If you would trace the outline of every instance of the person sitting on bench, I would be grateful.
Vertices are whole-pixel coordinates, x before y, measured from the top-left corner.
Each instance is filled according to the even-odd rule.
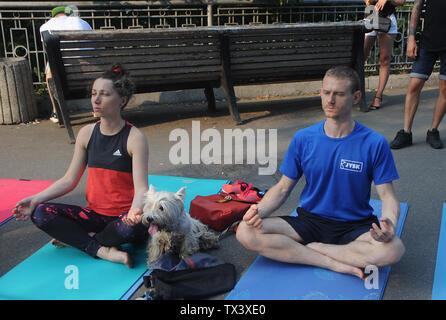
[[[51,242],[57,246],[69,245],[85,252],[92,256],[118,263],[122,263],[132,268],[132,260],[128,253],[120,250],[118,246],[124,243],[145,241],[148,236],[147,228],[140,224],[144,199],[144,195],[148,190],[148,148],[147,141],[143,133],[121,117],[121,111],[127,104],[132,94],[134,85],[129,79],[126,71],[119,65],[115,65],[94,81],[91,92],[91,102],[95,116],[100,117],[100,121],[81,128],[78,134],[71,163],[65,175],[42,192],[19,201],[13,210],[13,214],[16,220],[27,220],[29,216],[36,226],[54,238]],[[86,190],[87,207],[47,202],[70,192],[76,187],[85,170],[88,166],[88,174]]]
[[[392,182],[399,178],[389,146],[385,137],[352,119],[352,106],[360,102],[361,94],[358,74],[352,69],[341,65],[328,70],[324,76],[320,93],[325,120],[307,128],[298,131],[294,136],[281,166],[280,170],[283,175],[278,183],[268,190],[261,201],[249,208],[237,230],[236,238],[245,247],[271,259],[290,263],[311,265],[364,278],[364,267],[371,265],[379,267],[392,264],[400,260],[405,251],[403,243],[395,234],[395,228],[399,217],[400,207],[395,195]],[[306,176],[306,184],[301,195],[297,216],[268,217],[283,204],[302,175]],[[372,180],[382,201],[382,217],[378,220],[369,204]]]

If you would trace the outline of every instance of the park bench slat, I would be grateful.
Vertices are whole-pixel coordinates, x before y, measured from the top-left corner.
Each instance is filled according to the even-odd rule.
[[[144,92],[157,92],[154,88],[153,90],[154,85],[158,86],[178,85],[197,82],[197,74],[192,74],[170,74],[168,75],[164,74],[152,75],[149,77],[140,75],[132,76],[132,79],[135,84],[137,90],[144,90]],[[70,89],[75,92],[78,92],[89,88],[86,88],[86,82],[91,85],[96,78],[99,74],[89,75],[89,79],[73,79]],[[219,75],[214,73],[205,72],[198,75],[203,83],[208,82],[219,83]]]
[[[194,67],[195,71],[191,72],[198,72],[201,70],[212,71],[207,67],[212,66],[217,66],[213,69],[220,71],[220,59],[209,59],[205,60],[203,59],[201,60],[177,60],[169,61],[147,62],[139,62],[135,63],[131,62],[127,63],[126,66],[128,70],[147,70],[148,69],[155,70],[159,69],[166,70],[166,72],[170,72],[167,70],[174,68],[180,71],[184,68],[186,68],[186,72],[190,72],[187,67]],[[97,72],[101,72],[104,70],[104,66],[106,67],[112,65],[115,61],[107,59],[101,62],[91,63],[80,65],[72,65],[65,68],[67,73]],[[132,71],[132,75],[134,72]]]
[[[142,76],[132,76],[132,80],[134,81],[136,87],[136,91],[143,92],[157,92],[153,86],[160,87],[171,85],[173,86],[176,85],[192,83],[196,83],[196,76],[188,74],[166,75],[159,75],[151,76],[150,78]],[[78,92],[87,89],[85,85],[85,80],[73,80],[73,83],[71,89]],[[216,83],[219,82],[219,78],[212,75],[208,73],[204,73],[199,76],[203,79],[202,82],[212,82]],[[89,79],[90,85],[95,78]],[[165,82],[167,78],[171,83]],[[162,85],[160,85],[160,81],[164,81]]]
[[[311,48],[303,48],[299,49],[293,48],[280,49],[270,50],[249,50],[233,52],[231,55],[231,61],[234,62],[241,58],[255,57],[262,56],[266,57],[271,56],[277,56],[299,54],[309,54],[322,53],[320,54],[328,53],[336,55],[339,53],[349,52],[353,51],[351,46],[346,46],[342,48],[319,47]]]
[[[127,70],[131,73],[132,77],[137,77],[135,76],[147,74],[149,69],[150,75],[165,75],[168,79],[167,75],[180,74],[188,74],[197,78],[200,78],[200,75],[215,72],[217,75],[221,70],[219,66],[204,66],[198,69],[195,67],[169,68],[147,69],[136,69],[128,68]],[[103,73],[104,68],[96,72],[90,72],[68,73],[67,78],[68,81],[75,80],[82,80],[80,79],[90,80],[95,79]]]
[[[249,69],[244,69],[236,70],[232,72],[235,81],[239,81],[247,77],[253,77],[253,78],[262,76],[263,78],[271,76],[278,77],[287,78],[291,77],[293,78],[297,78],[301,76],[308,76],[312,74],[317,74],[317,72],[321,72],[321,75],[324,75],[326,70],[327,70],[327,66],[333,66],[332,61],[326,60],[325,59],[325,63],[320,60],[318,65],[302,65],[288,66],[284,64],[283,66],[275,68],[271,68],[265,69],[268,71]],[[345,63],[349,61],[348,59],[339,59],[339,64]]]
[[[293,61],[276,61],[268,63],[263,62],[257,63],[241,64],[233,65],[231,69],[234,74],[239,70],[259,70],[260,73],[264,72],[268,73],[267,69],[273,69],[282,67],[286,67],[290,68],[296,66],[304,66],[318,64],[316,65],[322,64],[329,65],[340,64],[345,63],[350,61],[350,59],[331,58],[333,59],[312,59]]]
[[[55,34],[63,34],[63,40],[94,40],[127,39],[140,39],[145,37],[165,39],[184,38],[190,38],[201,37],[204,35],[218,35],[220,28],[214,28],[202,27],[200,28],[171,28],[167,30],[165,29],[149,29],[129,30],[125,29],[113,30],[93,30],[93,32],[89,31],[51,31]]]
[[[252,51],[263,51],[282,50],[287,49],[302,50],[329,50],[331,49],[344,48],[346,51],[349,47],[351,50],[351,40],[347,39],[337,40],[331,43],[326,41],[315,41],[309,42],[301,41],[297,42],[277,43],[253,43],[248,45],[244,44],[231,44],[231,57],[236,56],[242,54],[247,51],[251,52]]]
[[[180,46],[198,47],[202,46],[209,47],[213,47],[217,46],[218,39],[214,38],[208,38],[186,39],[181,38],[181,39],[147,39],[129,40],[125,39],[117,40],[104,40],[93,42],[93,40],[89,41],[61,41],[60,45],[61,49],[95,48],[132,48],[152,46],[166,47],[172,44],[174,40],[175,40],[176,45]]]
[[[149,55],[134,55],[126,57],[126,62],[146,62],[154,62],[183,61],[205,61],[214,60],[216,64],[220,64],[220,52],[212,52],[210,53],[191,53],[183,54]],[[115,56],[97,57],[85,57],[87,58],[78,57],[74,58],[70,57],[63,57],[64,62],[68,65],[97,64],[97,63],[101,64],[106,63],[111,64],[117,61],[115,60],[121,56],[116,55]]]
[[[233,62],[232,70],[239,68],[236,66],[241,65],[247,68],[252,64],[256,64],[251,68],[258,68],[258,63],[279,61],[284,62],[286,61],[295,62],[306,60],[311,60],[311,64],[315,59],[329,58],[333,58],[333,52],[326,53],[320,53],[316,54],[312,53],[306,54],[282,55],[276,56],[273,55],[269,56],[251,56],[231,59],[232,64]],[[340,58],[351,57],[351,52],[342,51],[336,52],[336,56]]]
[[[332,41],[338,39],[348,38],[353,32],[340,32],[317,33],[312,34],[310,33],[307,34],[295,33],[285,35],[263,34],[253,35],[247,36],[235,37],[231,40],[231,44],[239,43],[260,42],[272,42],[270,43],[279,42],[290,42],[328,40]]]
[[[296,31],[306,33],[311,32],[315,30],[321,32],[326,32],[330,30],[342,29],[351,30],[363,28],[363,22],[358,22],[343,21],[341,22],[330,22],[308,23],[296,23],[269,25],[257,25],[253,27],[244,25],[235,26],[231,26],[223,29],[224,32],[232,37],[232,34],[242,35],[246,35],[264,33],[295,33]]]
[[[317,51],[317,48],[327,48],[325,49],[334,48],[342,48],[348,45],[352,46],[351,45],[351,40],[347,42],[342,40],[334,40],[331,42],[324,41],[326,44],[319,42],[315,43],[307,41],[294,42],[268,43],[239,43],[230,45],[231,52],[236,53],[242,51],[272,50],[291,48],[302,49],[309,48],[313,48]]]
[[[213,53],[217,52],[220,53],[220,46],[205,47],[201,46],[190,47],[186,47],[178,45],[173,45],[166,47],[158,47],[154,46],[141,48],[116,48],[111,51],[106,48],[98,48],[91,50],[62,50],[61,52],[64,57],[71,57],[76,58],[80,56],[95,57],[120,56],[124,56],[124,57],[136,55],[160,55],[186,53],[201,53],[206,52]]]

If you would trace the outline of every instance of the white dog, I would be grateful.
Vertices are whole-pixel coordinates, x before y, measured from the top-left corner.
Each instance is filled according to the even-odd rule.
[[[149,264],[161,257],[164,252],[172,252],[177,254],[182,258],[196,253],[201,250],[216,248],[219,246],[218,235],[198,220],[189,216],[186,212],[184,207],[185,191],[185,186],[175,193],[164,191],[157,192],[151,184],[146,195],[142,218],[142,223],[149,228],[149,232],[151,236],[148,246],[148,262]]]

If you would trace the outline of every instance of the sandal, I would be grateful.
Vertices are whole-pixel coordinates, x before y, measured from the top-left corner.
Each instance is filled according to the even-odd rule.
[[[370,110],[379,110],[382,103],[382,97],[375,96],[372,103],[370,104],[369,109]],[[377,99],[378,99],[380,103],[380,105],[378,106],[373,105],[373,102]]]

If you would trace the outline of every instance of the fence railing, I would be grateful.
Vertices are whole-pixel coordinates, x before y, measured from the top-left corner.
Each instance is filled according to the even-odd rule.
[[[264,24],[285,23],[356,21],[363,19],[364,15],[364,5],[359,3],[340,5],[317,5],[301,4],[279,5],[262,5],[246,4],[242,6],[229,3],[215,4],[186,4],[188,3],[148,5],[146,1],[139,5],[136,1],[124,2],[115,1],[100,3],[92,2],[88,4],[84,1],[77,3],[68,3],[82,19],[86,20],[94,29],[129,29],[185,27]],[[39,29],[41,25],[50,19],[50,10],[61,3],[33,3],[32,7],[19,3],[15,5],[10,2],[0,2],[0,29],[1,33],[0,50],[0,55],[4,57],[24,57],[28,59],[33,71],[33,82],[36,87],[45,82],[44,71],[46,57],[43,50]],[[394,47],[391,68],[392,72],[405,72],[411,69],[412,62],[405,56],[408,33],[408,26],[411,4],[397,10],[398,33]],[[375,45],[365,65],[366,74],[376,73],[379,65],[379,51]]]

